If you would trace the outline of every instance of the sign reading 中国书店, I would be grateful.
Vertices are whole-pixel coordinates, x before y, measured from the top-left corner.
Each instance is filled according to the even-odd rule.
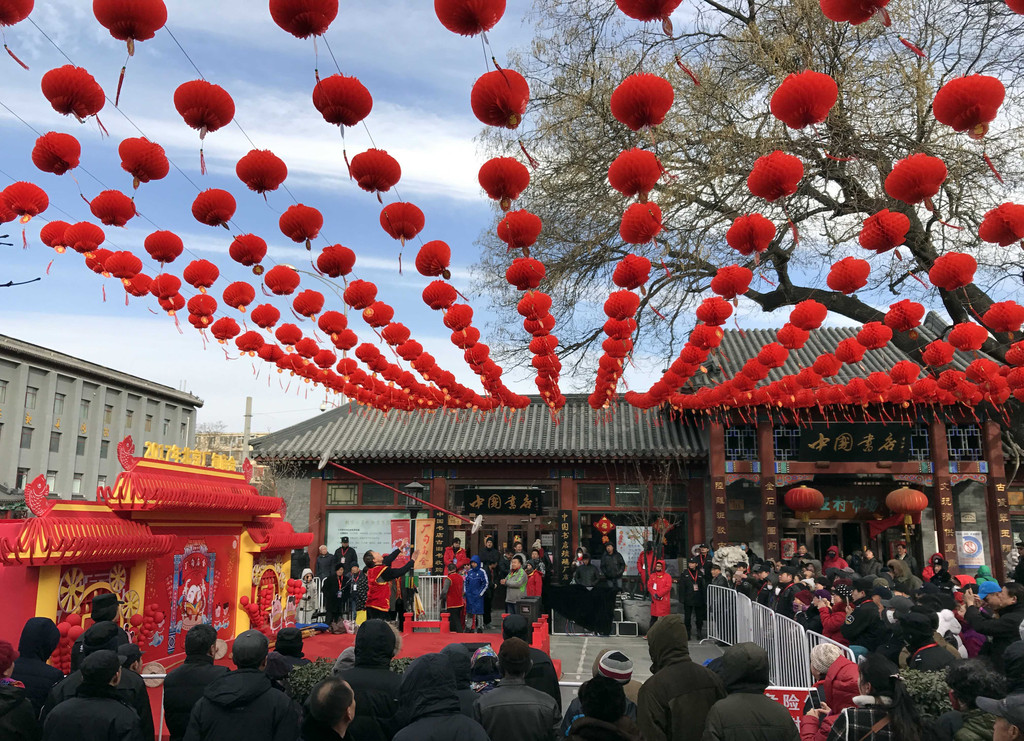
[[[470,514],[497,515],[540,515],[542,511],[542,490],[529,488],[517,489],[481,489],[469,489],[464,492],[463,504],[465,513]]]
[[[799,447],[799,461],[910,461],[912,427],[907,425],[872,423],[834,423],[827,425],[811,425],[800,430]]]

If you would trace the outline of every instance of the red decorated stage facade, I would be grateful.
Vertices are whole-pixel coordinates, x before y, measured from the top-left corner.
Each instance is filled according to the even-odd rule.
[[[70,645],[88,624],[92,601],[98,594],[113,593],[122,601],[118,622],[142,649],[144,661],[172,666],[184,657],[184,633],[202,622],[213,626],[226,642],[251,626],[271,633],[294,623],[300,588],[287,577],[290,549],[308,547],[312,535],[295,532],[283,518],[284,500],[260,495],[249,482],[251,466],[243,473],[178,462],[184,455],[148,447],[146,455],[162,453],[162,458],[133,458],[129,439],[118,448],[123,468],[112,488],[100,488],[98,502],[48,500],[44,477],[32,481],[26,497],[36,517],[25,520],[0,520],[0,587],[11,599],[0,614],[0,634],[16,637],[27,619],[37,616],[54,618],[64,636],[52,662],[68,671]]]

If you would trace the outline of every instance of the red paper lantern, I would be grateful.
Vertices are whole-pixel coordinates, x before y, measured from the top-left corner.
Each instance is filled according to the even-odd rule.
[[[788,357],[788,351],[778,343],[773,342],[764,346],[759,352],[757,356],[757,361],[768,369],[781,367],[785,362]]]
[[[66,250],[64,235],[67,229],[70,225],[62,221],[51,221],[46,224],[40,229],[39,236],[40,241],[44,244],[56,250],[59,254],[63,254]]]
[[[733,307],[725,300],[717,296],[707,298],[698,306],[695,313],[697,320],[706,324],[714,326],[720,326],[726,322],[733,312]],[[634,311],[630,316],[636,313]]]
[[[330,350],[324,349],[319,351],[313,356],[313,360],[316,365],[322,369],[326,370],[331,368],[337,361],[337,355]]]
[[[146,237],[144,241],[144,248],[152,259],[162,264],[172,262],[180,256],[184,249],[184,244],[179,236],[169,231],[155,231]]]
[[[497,226],[497,236],[506,243],[509,250],[516,249],[526,250],[535,243],[542,230],[542,221],[537,215],[525,210],[509,211]]]
[[[825,353],[818,356],[815,360],[812,366],[813,371],[824,377],[831,377],[836,375],[842,367],[842,363],[833,353]]]
[[[105,104],[105,96],[102,89],[92,76],[84,69],[70,65],[66,65],[46,72],[41,79],[41,90],[55,111],[63,115],[73,115],[80,121],[99,112]]]
[[[748,256],[754,253],[762,253],[769,247],[776,234],[776,227],[771,221],[759,213],[740,216],[735,219],[726,234],[726,241],[730,246],[744,256]]]
[[[168,299],[178,294],[181,286],[181,282],[176,276],[169,274],[160,274],[154,277],[150,285],[150,293],[158,299],[163,300]]]
[[[94,224],[87,222],[79,222],[68,227],[65,231],[63,239],[64,245],[82,254],[87,254],[98,248],[105,240],[105,235],[102,229]]]
[[[889,493],[886,498],[886,506],[892,513],[905,515],[905,525],[911,525],[913,516],[918,515],[928,507],[928,498],[923,492],[904,486]]]
[[[827,285],[833,290],[849,295],[866,286],[870,272],[870,265],[866,260],[850,257],[846,257],[833,264],[827,277]]]
[[[936,367],[940,367],[949,364],[953,359],[955,348],[947,342],[940,340],[935,340],[927,345],[922,353],[922,360],[928,365]]]
[[[250,315],[254,323],[262,329],[269,329],[275,326],[280,318],[280,312],[277,308],[270,304],[261,304],[254,308]]]
[[[920,368],[917,364],[907,360],[903,360],[896,362],[890,372],[890,376],[893,383],[904,385],[909,385],[915,382],[920,374]]]
[[[396,347],[409,340],[411,332],[404,324],[392,322],[385,326],[381,332],[381,337],[389,346]]]
[[[279,219],[279,228],[284,235],[298,243],[305,242],[307,249],[310,249],[310,241],[318,236],[324,220],[322,214],[316,209],[300,203],[288,207]]]
[[[355,77],[348,77],[340,74],[336,74],[319,80],[314,87],[312,96],[313,104],[329,124],[353,127],[367,117],[372,110],[373,100],[369,90]]]
[[[627,289],[634,290],[641,287],[649,280],[651,267],[650,259],[633,254],[626,254],[617,264],[613,272],[612,280],[615,285]]]
[[[457,299],[457,293],[451,285],[443,281],[439,280],[430,283],[425,287],[422,293],[422,299],[431,309],[438,310],[443,310],[447,309],[453,305]]]
[[[993,332],[1018,332],[1024,324],[1024,307],[1014,301],[994,302],[983,315],[982,320],[987,327]]]
[[[883,10],[890,0],[819,0],[820,6],[825,16],[835,22],[848,22],[852,25],[859,25],[870,19],[877,12],[881,10],[883,14],[885,25],[889,25],[888,14]]]
[[[631,204],[623,214],[619,232],[622,239],[626,242],[632,244],[644,244],[653,240],[663,229],[661,208],[654,202]]]
[[[611,95],[610,106],[613,116],[621,123],[634,131],[654,127],[662,123],[674,101],[674,90],[670,82],[662,77],[653,74],[642,73],[629,76],[618,85]]]
[[[610,294],[604,305],[604,310],[607,316],[614,319],[623,320],[634,316],[639,308],[639,297],[631,291],[621,290]]]
[[[26,19],[32,11],[34,6],[34,0],[4,0],[0,5],[0,26],[12,26]]]
[[[757,159],[746,181],[748,188],[753,195],[772,202],[795,193],[804,172],[803,165],[799,158],[778,150]]]
[[[150,287],[153,279],[143,273],[139,273],[125,283],[125,289],[128,294],[135,297],[139,297],[146,296],[149,292]]]
[[[385,326],[390,323],[394,316],[394,309],[386,303],[381,301],[375,301],[362,311],[364,321],[370,326],[376,328],[380,328]]]
[[[159,303],[162,309],[167,312],[170,316],[174,316],[179,311],[185,307],[185,299],[180,294],[176,294],[164,299],[159,299]]]
[[[963,322],[954,325],[949,334],[949,342],[957,349],[964,351],[975,351],[980,350],[985,341],[988,339],[988,331],[983,327],[972,322]]]
[[[263,260],[267,252],[267,243],[259,236],[252,234],[244,234],[236,237],[229,246],[229,256],[236,262],[246,267],[257,265]]]
[[[350,249],[339,244],[326,246],[317,258],[317,268],[328,277],[337,278],[349,274],[354,266],[356,259],[355,253]]]
[[[825,503],[824,495],[815,488],[801,485],[790,489],[786,492],[784,499],[786,507],[795,512],[804,520],[808,519],[811,512],[821,510]]]
[[[503,211],[508,211],[511,206],[511,202],[517,199],[528,186],[530,181],[530,176],[528,168],[513,157],[497,157],[489,160],[482,165],[478,174],[478,179],[481,186],[490,198],[498,201]]]
[[[302,331],[295,325],[290,323],[286,323],[279,326],[275,331],[275,338],[282,344],[286,346],[293,346],[301,340],[303,336]]]
[[[135,188],[139,184],[162,179],[169,173],[169,162],[163,149],[160,145],[143,138],[126,138],[120,143],[118,151],[122,161],[120,167],[133,176]]]
[[[933,112],[937,120],[959,132],[967,131],[972,139],[982,139],[987,132],[990,123],[994,120],[1005,97],[1005,88],[998,78],[977,74],[952,79],[942,86],[936,94],[933,103]]]
[[[158,30],[165,26],[167,19],[167,8],[162,0],[93,0],[93,12],[98,22],[108,30],[114,39],[127,42],[128,55],[134,54],[134,42],[152,39]]]
[[[198,321],[204,326],[208,325],[210,319],[216,311],[217,307],[217,303],[215,299],[207,294],[197,294],[189,299],[187,303],[187,307],[190,314],[198,318]]]
[[[288,174],[287,165],[270,150],[263,150],[253,149],[239,159],[236,165],[236,176],[253,191],[263,194],[274,191],[284,182]]]
[[[709,285],[712,291],[726,300],[730,300],[747,292],[753,275],[750,269],[737,265],[731,265],[720,267]]]
[[[97,195],[90,203],[90,209],[93,215],[104,225],[122,227],[137,214],[134,201],[124,194],[116,190],[106,190]]]
[[[664,170],[655,153],[635,148],[623,152],[613,161],[608,170],[608,176],[611,186],[627,198],[639,195],[641,201],[645,201],[648,193],[655,187]]]
[[[838,88],[833,78],[826,74],[809,70],[800,73],[788,75],[772,96],[770,103],[771,114],[791,128],[802,129],[809,125],[821,123],[826,120],[830,111],[838,100]]]
[[[267,288],[275,295],[290,295],[298,286],[300,282],[300,278],[295,269],[287,265],[276,265],[264,274],[264,282]]]
[[[175,108],[187,125],[199,131],[201,140],[207,133],[216,131],[230,123],[234,116],[235,106],[231,96],[221,87],[203,80],[195,80],[178,85],[173,97]]]
[[[857,335],[857,341],[867,349],[879,349],[885,346],[892,339],[893,333],[891,329],[885,325],[879,322],[869,322],[864,324],[862,328]]]
[[[398,202],[386,205],[380,213],[380,223],[385,232],[395,239],[400,240],[403,246],[406,240],[414,238],[423,228],[425,224],[425,218],[423,213],[416,205],[406,202]]]
[[[859,235],[859,242],[862,247],[880,254],[893,249],[905,243],[907,233],[910,228],[910,219],[904,214],[884,209],[868,217],[863,223],[862,229]]]
[[[525,293],[518,303],[517,308],[518,313],[527,320],[538,321],[549,314],[552,303],[551,297],[546,293],[539,291],[530,291]]]
[[[809,338],[809,331],[801,328],[791,323],[787,323],[778,331],[776,337],[779,343],[788,350],[799,350],[804,346]],[[725,306],[730,306],[726,302]]]
[[[473,311],[470,306],[463,304],[454,304],[446,310],[443,320],[444,325],[455,332],[463,331],[470,326],[472,320]]]
[[[86,255],[86,267],[95,273],[110,278],[110,274],[106,271],[105,264],[107,259],[114,253],[110,250],[99,248]]]
[[[69,134],[56,132],[48,132],[37,139],[33,148],[31,157],[34,165],[42,171],[60,175],[79,166],[81,153],[81,145],[75,137]]]
[[[272,19],[282,29],[300,39],[323,35],[336,17],[339,10],[339,0],[270,0],[269,6]]]
[[[343,294],[343,300],[351,307],[358,310],[365,309],[375,301],[377,292],[377,288],[372,282],[361,280],[354,280],[348,284]]]
[[[503,128],[514,129],[518,127],[526,110],[530,94],[529,85],[522,75],[512,69],[503,69],[485,73],[474,83],[471,93],[471,107],[475,116],[486,125]]]
[[[682,0],[616,0],[616,4],[623,13],[632,18],[645,22],[657,20],[666,21],[680,4]]]
[[[951,252],[936,258],[929,271],[929,280],[935,286],[946,291],[950,291],[965,287],[973,282],[975,273],[977,269],[977,261],[970,255],[965,253]]]
[[[297,355],[307,360],[315,356],[321,350],[317,344],[313,339],[304,337],[294,343],[294,348]]]
[[[454,33],[465,36],[471,36],[487,32],[497,24],[504,14],[506,7],[506,0],[434,0],[434,7],[436,16],[445,28]]]
[[[925,307],[919,303],[905,299],[891,305],[884,319],[884,324],[894,331],[905,332],[919,326],[925,314]]]
[[[401,168],[397,160],[383,150],[372,148],[353,157],[350,166],[350,175],[364,191],[381,193],[389,191],[401,179]]]
[[[0,193],[0,200],[6,208],[18,216],[21,223],[26,223],[33,217],[45,212],[50,204],[47,194],[38,186],[32,183],[18,181],[8,186]]]
[[[129,251],[116,251],[106,258],[103,264],[105,272],[110,274],[113,278],[118,278],[127,283],[138,274],[142,271],[142,264],[141,260]]]
[[[211,262],[201,259],[190,262],[183,271],[183,276],[184,280],[202,293],[208,288],[212,286],[219,276],[219,269]]]
[[[318,291],[306,289],[302,291],[294,297],[292,304],[293,308],[298,315],[311,318],[320,313],[324,305],[325,301],[324,296]]]
[[[229,317],[223,317],[213,322],[210,328],[211,333],[218,342],[223,343],[236,337],[241,330],[237,322],[233,319]]]
[[[532,258],[520,257],[514,259],[506,271],[506,281],[521,291],[532,290],[538,288],[546,273],[543,263]]]
[[[847,338],[842,340],[837,344],[835,356],[839,361],[845,364],[851,364],[859,362],[863,359],[866,349],[857,339],[851,338]]]
[[[440,240],[433,240],[424,244],[417,254],[415,262],[417,271],[424,276],[431,277],[442,276],[451,277],[448,269],[451,258],[451,249],[446,243]]]
[[[885,190],[891,197],[909,204],[925,203],[928,208],[932,209],[931,200],[939,191],[948,174],[946,166],[942,160],[922,153],[917,153],[897,162],[885,180]]]
[[[240,281],[230,283],[223,291],[222,297],[225,304],[242,312],[245,312],[247,306],[251,304],[255,298],[255,290],[251,285],[245,282]]]
[[[1024,240],[1024,205],[1007,202],[987,212],[979,228],[979,237],[984,241],[990,243],[996,243],[1002,246],[1007,246],[1018,240]]]
[[[803,330],[807,331],[819,328],[823,322],[827,315],[827,308],[822,304],[812,299],[807,299],[796,304],[790,314],[790,322],[797,327]]]
[[[226,226],[233,216],[236,209],[236,202],[234,198],[229,192],[219,189],[209,189],[199,193],[192,204],[192,213],[195,219],[201,223],[211,226]]]

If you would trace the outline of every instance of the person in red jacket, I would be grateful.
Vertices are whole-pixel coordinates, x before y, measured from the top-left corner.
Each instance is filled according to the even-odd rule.
[[[654,625],[659,617],[666,616],[671,613],[671,602],[672,576],[665,571],[664,561],[656,560],[653,569],[647,584],[648,591],[652,599],[651,606],[651,619],[650,626]]]
[[[464,574],[468,570],[469,560],[463,560],[449,564],[448,572],[442,586],[442,597],[445,601],[445,610],[449,615],[449,623],[452,632],[460,633],[464,632],[465,595],[464,590]]]
[[[363,556],[367,586],[367,595],[365,601],[365,609],[367,613],[367,619],[376,619],[386,620],[390,611],[391,581],[402,577],[414,567],[414,551],[410,551],[408,563],[400,567],[393,569],[392,564],[400,554],[400,550],[396,549],[385,557],[380,552],[368,551]]]
[[[812,604],[818,608],[822,624],[822,633],[827,637],[848,647],[849,641],[842,636],[841,628],[847,618],[846,604],[842,598],[837,595],[828,598],[817,593]]]
[[[452,570],[452,564],[456,564],[464,560],[468,563],[468,556],[465,549],[461,545],[461,540],[458,538],[454,538],[451,545],[446,548],[443,555],[446,573]]]
[[[648,541],[645,545],[644,551],[642,551],[638,557],[636,565],[639,581],[641,589],[644,594],[648,594],[648,580],[653,569],[654,563],[656,559],[654,552],[654,545],[652,541]]]
[[[543,588],[543,576],[541,572],[535,568],[532,561],[527,561],[524,567],[527,574],[526,597],[541,597]]]
[[[820,708],[808,710],[800,722],[800,733],[801,741],[826,741],[833,724],[844,709],[854,707],[854,697],[860,695],[857,664],[851,661],[833,644],[824,643],[816,646],[811,650],[810,657],[812,675],[823,678],[815,685],[821,690],[825,700]]]
[[[827,550],[822,566],[823,572],[827,575],[829,568],[848,569],[848,562],[840,556],[838,546],[832,545]]]

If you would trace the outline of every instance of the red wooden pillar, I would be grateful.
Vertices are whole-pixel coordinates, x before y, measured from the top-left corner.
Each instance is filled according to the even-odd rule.
[[[988,465],[987,484],[987,516],[993,573],[998,581],[1005,580],[1004,561],[1013,546],[1011,533],[1009,509],[1006,489],[1005,466],[1002,449],[1001,428],[995,421],[987,420],[982,425],[982,440],[985,458]]]
[[[955,569],[957,565],[957,551],[955,533],[955,521],[946,431],[945,423],[941,419],[935,418],[929,424],[930,455],[933,463],[933,509],[939,550],[949,562],[951,569]]]
[[[314,535],[309,548],[311,562],[315,562],[318,552],[319,545],[325,543],[326,509],[326,498],[327,482],[319,478],[314,478],[310,480],[309,516],[309,531]]]
[[[447,484],[447,479],[443,478],[434,478],[430,480],[429,493],[429,500],[431,504],[458,512],[461,507],[449,507],[447,500],[448,489]]]
[[[569,478],[559,478],[559,509],[572,511],[571,521],[572,521],[570,549],[573,553],[580,542],[580,522],[578,506],[576,480]]]
[[[720,422],[714,420],[709,427],[709,470],[712,489],[712,513],[711,536],[717,545],[728,541],[728,531],[726,489],[726,470],[724,428]]]
[[[692,545],[705,541],[705,494],[704,479],[688,479],[688,510],[690,521],[689,544]]]
[[[762,500],[761,504],[762,528],[766,559],[778,559],[781,554],[776,483],[773,426],[770,419],[759,419],[757,423],[757,448],[760,471],[759,481]]]

